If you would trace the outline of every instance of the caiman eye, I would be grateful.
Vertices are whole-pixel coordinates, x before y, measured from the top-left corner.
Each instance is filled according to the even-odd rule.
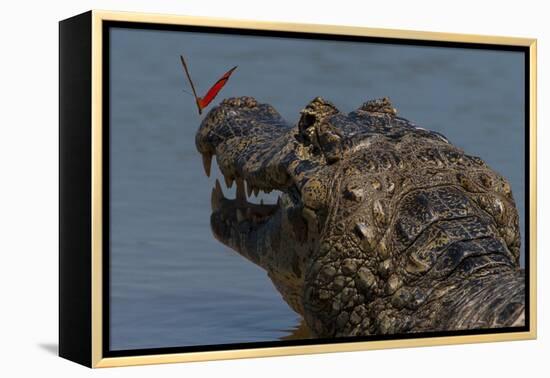
[[[300,132],[303,136],[307,138],[312,133],[315,126],[317,124],[329,117],[339,113],[339,110],[331,103],[325,100],[320,97],[315,97],[301,112],[301,117],[298,123],[298,127]]]
[[[314,143],[315,135],[315,130],[314,126],[317,120],[315,114],[302,112],[302,114],[298,124],[299,133],[297,137],[301,142],[307,145]]]
[[[301,113],[301,117],[298,123],[299,135],[297,136],[299,141],[305,144],[314,146],[314,152],[323,154],[328,164],[332,164],[340,159],[342,152],[342,136],[339,130],[329,122],[329,118],[339,113],[338,109],[332,104],[320,98],[314,98]]]
[[[328,123],[322,122],[317,129],[317,140],[318,144],[326,159],[328,164],[332,164],[340,160],[343,150],[342,141],[343,139],[341,134],[337,128]]]

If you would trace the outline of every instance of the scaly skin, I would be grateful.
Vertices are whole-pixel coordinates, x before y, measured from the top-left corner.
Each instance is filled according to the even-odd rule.
[[[209,174],[211,158],[215,155],[227,185],[237,182],[237,199],[225,199],[218,181],[212,193],[212,229],[216,238],[265,270],[289,306],[302,316],[315,337],[329,337],[520,326],[524,325],[524,274],[519,268],[520,241],[517,212],[509,183],[480,159],[466,154],[437,133],[425,130],[398,116],[388,99],[369,101],[348,115],[342,114],[329,102],[317,97],[303,109],[298,124],[293,127],[287,124],[273,108],[248,97],[227,99],[209,112],[196,135],[196,144]],[[254,205],[247,202],[245,184],[249,192],[278,190],[282,193],[276,205]]]

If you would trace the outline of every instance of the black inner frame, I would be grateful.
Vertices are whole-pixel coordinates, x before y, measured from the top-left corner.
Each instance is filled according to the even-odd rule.
[[[384,340],[413,339],[450,336],[490,334],[517,332],[528,332],[530,328],[530,244],[530,131],[530,60],[529,47],[492,44],[448,42],[424,40],[412,40],[401,38],[393,38],[337,35],[297,32],[254,30],[233,28],[162,24],[116,21],[102,21],[103,49],[102,101],[103,111],[102,117],[103,137],[103,217],[102,221],[103,235],[103,290],[102,294],[103,302],[102,316],[103,320],[103,343],[102,347],[103,357],[115,357],[195,352],[244,349],[323,344],[332,344]],[[523,52],[524,56],[525,136],[525,221],[525,273],[526,277],[525,294],[525,326],[515,327],[436,332],[423,332],[403,334],[308,339],[300,340],[280,340],[261,342],[240,343],[122,350],[110,350],[110,187],[110,49],[110,29],[115,27],[124,28],[240,35],[305,39],[362,42],[423,46]]]

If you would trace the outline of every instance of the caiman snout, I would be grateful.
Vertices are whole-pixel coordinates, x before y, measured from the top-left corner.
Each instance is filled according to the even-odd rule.
[[[296,154],[300,144],[296,139],[293,130],[270,105],[258,103],[255,99],[247,97],[227,99],[208,113],[196,135],[196,146],[202,156],[205,172],[209,177],[214,156],[221,172],[226,188],[236,185],[235,199],[228,199],[222,190],[222,184],[216,180],[211,197],[212,206],[211,227],[216,238],[245,257],[266,270],[285,299],[296,311],[301,312],[301,293],[303,289],[303,267],[309,250],[304,238],[307,233],[307,222],[302,215],[301,193],[298,184],[292,175],[299,160]],[[258,196],[262,193],[267,194],[273,203],[252,202],[251,196]]]

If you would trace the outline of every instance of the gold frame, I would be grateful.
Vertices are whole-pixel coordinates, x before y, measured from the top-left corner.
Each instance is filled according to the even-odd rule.
[[[351,351],[395,348],[535,339],[537,335],[536,328],[536,269],[536,197],[537,193],[536,166],[536,53],[537,39],[428,32],[328,25],[263,22],[256,21],[154,14],[102,11],[93,10],[92,15],[92,262],[92,367],[108,367],[228,359]],[[530,128],[530,233],[528,236],[530,244],[530,294],[530,331],[493,334],[436,337],[427,338],[312,345],[182,353],[103,358],[102,353],[102,163],[102,21],[120,21],[182,25],[205,26],[278,31],[293,31],[316,33],[439,41],[522,46],[529,48],[530,58],[530,102],[529,106]]]

